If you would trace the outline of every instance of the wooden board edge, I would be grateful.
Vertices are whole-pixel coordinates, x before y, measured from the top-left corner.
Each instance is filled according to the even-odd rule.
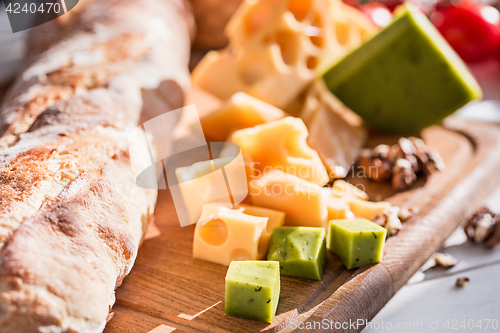
[[[446,123],[446,127],[467,136],[472,142],[476,150],[475,158],[467,169],[466,175],[424,219],[412,225],[406,230],[406,234],[430,235],[426,238],[419,238],[418,241],[423,242],[416,253],[417,247],[403,244],[408,242],[407,238],[393,246],[404,249],[398,254],[390,253],[383,262],[367,269],[361,269],[355,272],[353,278],[338,289],[318,308],[307,317],[301,319],[305,322],[321,322],[325,319],[343,323],[350,323],[354,320],[359,318],[363,320],[363,325],[345,325],[340,331],[345,332],[359,332],[366,326],[366,322],[371,320],[432,254],[439,250],[440,246],[461,223],[480,206],[487,197],[500,183],[500,174],[497,170],[500,163],[500,127],[493,124],[474,122],[451,118]],[[409,267],[403,263],[403,258],[413,258],[413,264]],[[304,330],[313,332],[322,331],[322,328],[314,328]],[[456,205],[457,202],[468,202],[468,205]]]

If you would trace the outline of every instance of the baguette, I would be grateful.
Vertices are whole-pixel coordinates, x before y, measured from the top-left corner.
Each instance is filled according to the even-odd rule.
[[[183,105],[183,92],[189,85],[188,61],[193,28],[190,10],[182,0],[84,0],[71,12],[33,31],[27,66],[6,97],[0,114],[0,332],[100,332],[104,329],[108,313],[114,303],[114,292],[132,268],[156,201],[156,191],[142,189],[137,186],[131,170],[127,146],[128,133],[141,122]]]

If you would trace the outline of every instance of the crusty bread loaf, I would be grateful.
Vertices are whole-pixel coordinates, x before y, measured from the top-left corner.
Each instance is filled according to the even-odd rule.
[[[141,121],[182,106],[184,89],[189,85],[188,63],[191,34],[191,15],[183,0],[83,0],[72,12],[32,31],[29,63],[6,97],[0,115],[0,332],[99,332],[103,330],[108,312],[114,302],[114,292],[132,267],[156,200],[156,191],[139,189],[132,174],[127,148],[127,134]]]

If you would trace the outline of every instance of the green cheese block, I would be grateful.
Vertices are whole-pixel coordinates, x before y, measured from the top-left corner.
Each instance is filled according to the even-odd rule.
[[[345,104],[372,126],[385,131],[397,133],[413,133],[438,122],[472,100],[482,98],[482,90],[464,63],[429,21],[424,14],[408,3],[397,8],[393,22],[361,46],[345,57],[324,73],[323,77],[328,89]]]
[[[275,227],[272,232],[268,256],[268,260],[275,260],[280,262],[280,271],[282,276],[297,277],[315,280],[321,280],[325,266],[327,262],[326,243],[326,236],[324,228],[304,227]]]
[[[279,262],[275,261],[232,261],[227,272],[225,280],[225,314],[233,316],[271,323],[275,315],[279,299],[280,291],[280,283]]]
[[[383,256],[383,249],[386,237],[386,229],[366,219],[357,219],[353,220],[330,220],[328,240],[328,247],[331,252],[336,255],[345,266],[349,269],[380,262]]]

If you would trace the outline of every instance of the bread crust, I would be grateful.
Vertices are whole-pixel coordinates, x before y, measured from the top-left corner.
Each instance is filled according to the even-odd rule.
[[[183,0],[86,0],[79,3],[75,10],[45,25],[31,36],[27,66],[8,94],[0,112],[0,332],[101,332],[104,328],[108,313],[114,302],[114,292],[132,267],[156,201],[156,191],[142,189],[136,185],[130,166],[127,145],[127,135],[140,122],[181,106],[184,101],[183,92],[189,85],[188,61],[192,31],[192,17]]]

